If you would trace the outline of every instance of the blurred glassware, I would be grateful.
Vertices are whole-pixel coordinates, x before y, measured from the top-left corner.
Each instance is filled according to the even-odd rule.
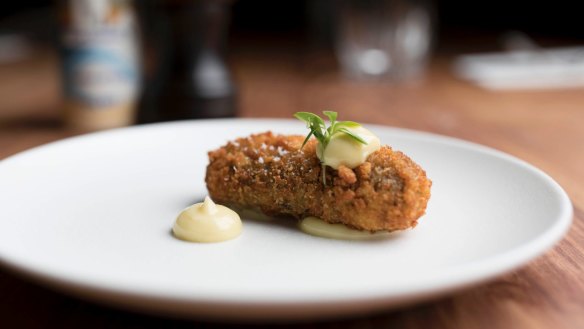
[[[351,78],[359,80],[378,79],[385,79],[399,81],[407,80],[420,76],[424,71],[430,52],[433,30],[433,14],[430,2],[423,0],[338,0],[336,53],[344,74]]]
[[[146,88],[140,111],[140,122],[149,122],[186,119],[230,117],[234,116],[236,111],[236,95],[235,86],[229,69],[224,58],[230,16],[231,0],[192,0],[188,1],[172,0],[161,4],[162,32],[162,41],[156,43],[160,46],[156,49],[157,71],[152,80],[155,84]],[[146,36],[151,39],[156,36]]]
[[[129,125],[135,122],[137,100],[140,90],[140,53],[136,18],[132,0],[61,0],[59,4],[59,14],[61,30],[60,36],[62,59],[63,80],[65,97],[64,111],[66,124],[76,129],[89,130],[97,130]]]

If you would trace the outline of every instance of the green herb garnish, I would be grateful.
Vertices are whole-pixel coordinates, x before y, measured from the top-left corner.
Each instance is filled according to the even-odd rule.
[[[331,111],[323,111],[323,113],[330,121],[329,127],[327,127],[323,119],[319,116],[310,112],[298,112],[294,114],[294,117],[306,123],[307,127],[310,131],[303,142],[302,147],[307,143],[311,136],[314,136],[320,144],[322,149],[322,154],[323,154],[331,139],[335,135],[339,133],[343,133],[360,143],[367,145],[367,142],[359,136],[350,131],[350,128],[355,128],[361,126],[360,124],[352,121],[337,121],[337,112]],[[322,169],[323,184],[326,185],[325,166],[324,161],[321,161]]]

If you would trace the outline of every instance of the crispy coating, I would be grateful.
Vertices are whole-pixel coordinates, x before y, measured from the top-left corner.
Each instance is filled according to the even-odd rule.
[[[300,219],[309,216],[318,217],[330,223],[341,223],[356,229],[371,231],[391,231],[407,229],[415,226],[419,217],[424,214],[430,194],[431,182],[422,168],[402,153],[385,146],[369,156],[366,162],[353,169],[341,166],[338,171],[326,166],[326,187],[322,184],[321,165],[315,153],[317,142],[314,138],[301,148],[304,136],[284,136],[267,132],[239,139],[209,153],[209,163],[206,174],[206,182],[211,198],[217,202],[240,208],[252,208],[271,216],[291,216]]]

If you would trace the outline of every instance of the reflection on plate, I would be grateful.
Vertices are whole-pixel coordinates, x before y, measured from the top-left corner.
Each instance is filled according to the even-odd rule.
[[[0,162],[0,263],[39,281],[75,295],[115,305],[176,315],[218,317],[225,319],[292,319],[349,315],[390,308],[434,297],[487,280],[518,267],[542,253],[560,239],[570,225],[572,207],[564,191],[549,177],[537,169],[512,157],[485,147],[446,137],[373,125],[368,126],[385,143],[405,152],[426,169],[433,182],[432,194],[427,213],[414,230],[392,234],[388,239],[369,241],[342,241],[319,238],[302,233],[292,222],[244,220],[244,231],[238,239],[218,244],[193,244],[174,239],[169,231],[180,210],[205,196],[204,176],[208,151],[236,137],[268,130],[284,133],[306,133],[302,124],[293,121],[236,119],[169,123],[115,130],[68,139],[30,150]]]

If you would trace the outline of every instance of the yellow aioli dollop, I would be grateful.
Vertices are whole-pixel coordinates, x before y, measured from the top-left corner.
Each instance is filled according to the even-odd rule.
[[[321,237],[333,239],[354,240],[366,240],[384,238],[389,236],[390,232],[385,231],[372,233],[365,231],[361,231],[350,228],[342,224],[331,224],[326,222],[319,218],[310,216],[312,217],[307,217],[301,220],[299,224],[301,230],[308,234]]]
[[[185,209],[179,214],[173,227],[173,232],[176,237],[183,240],[195,242],[220,242],[232,239],[240,235],[242,228],[242,224],[239,215],[234,211],[224,206],[215,204],[207,195],[204,202],[195,204]]]
[[[316,150],[317,157],[326,165],[330,166],[334,169],[338,169],[340,165],[344,165],[352,169],[365,162],[368,156],[376,151],[380,148],[380,141],[378,137],[368,130],[360,126],[355,128],[349,128],[350,131],[365,140],[367,145],[360,143],[344,133],[338,133],[332,136],[326,148],[323,153],[322,145],[319,143]]]

